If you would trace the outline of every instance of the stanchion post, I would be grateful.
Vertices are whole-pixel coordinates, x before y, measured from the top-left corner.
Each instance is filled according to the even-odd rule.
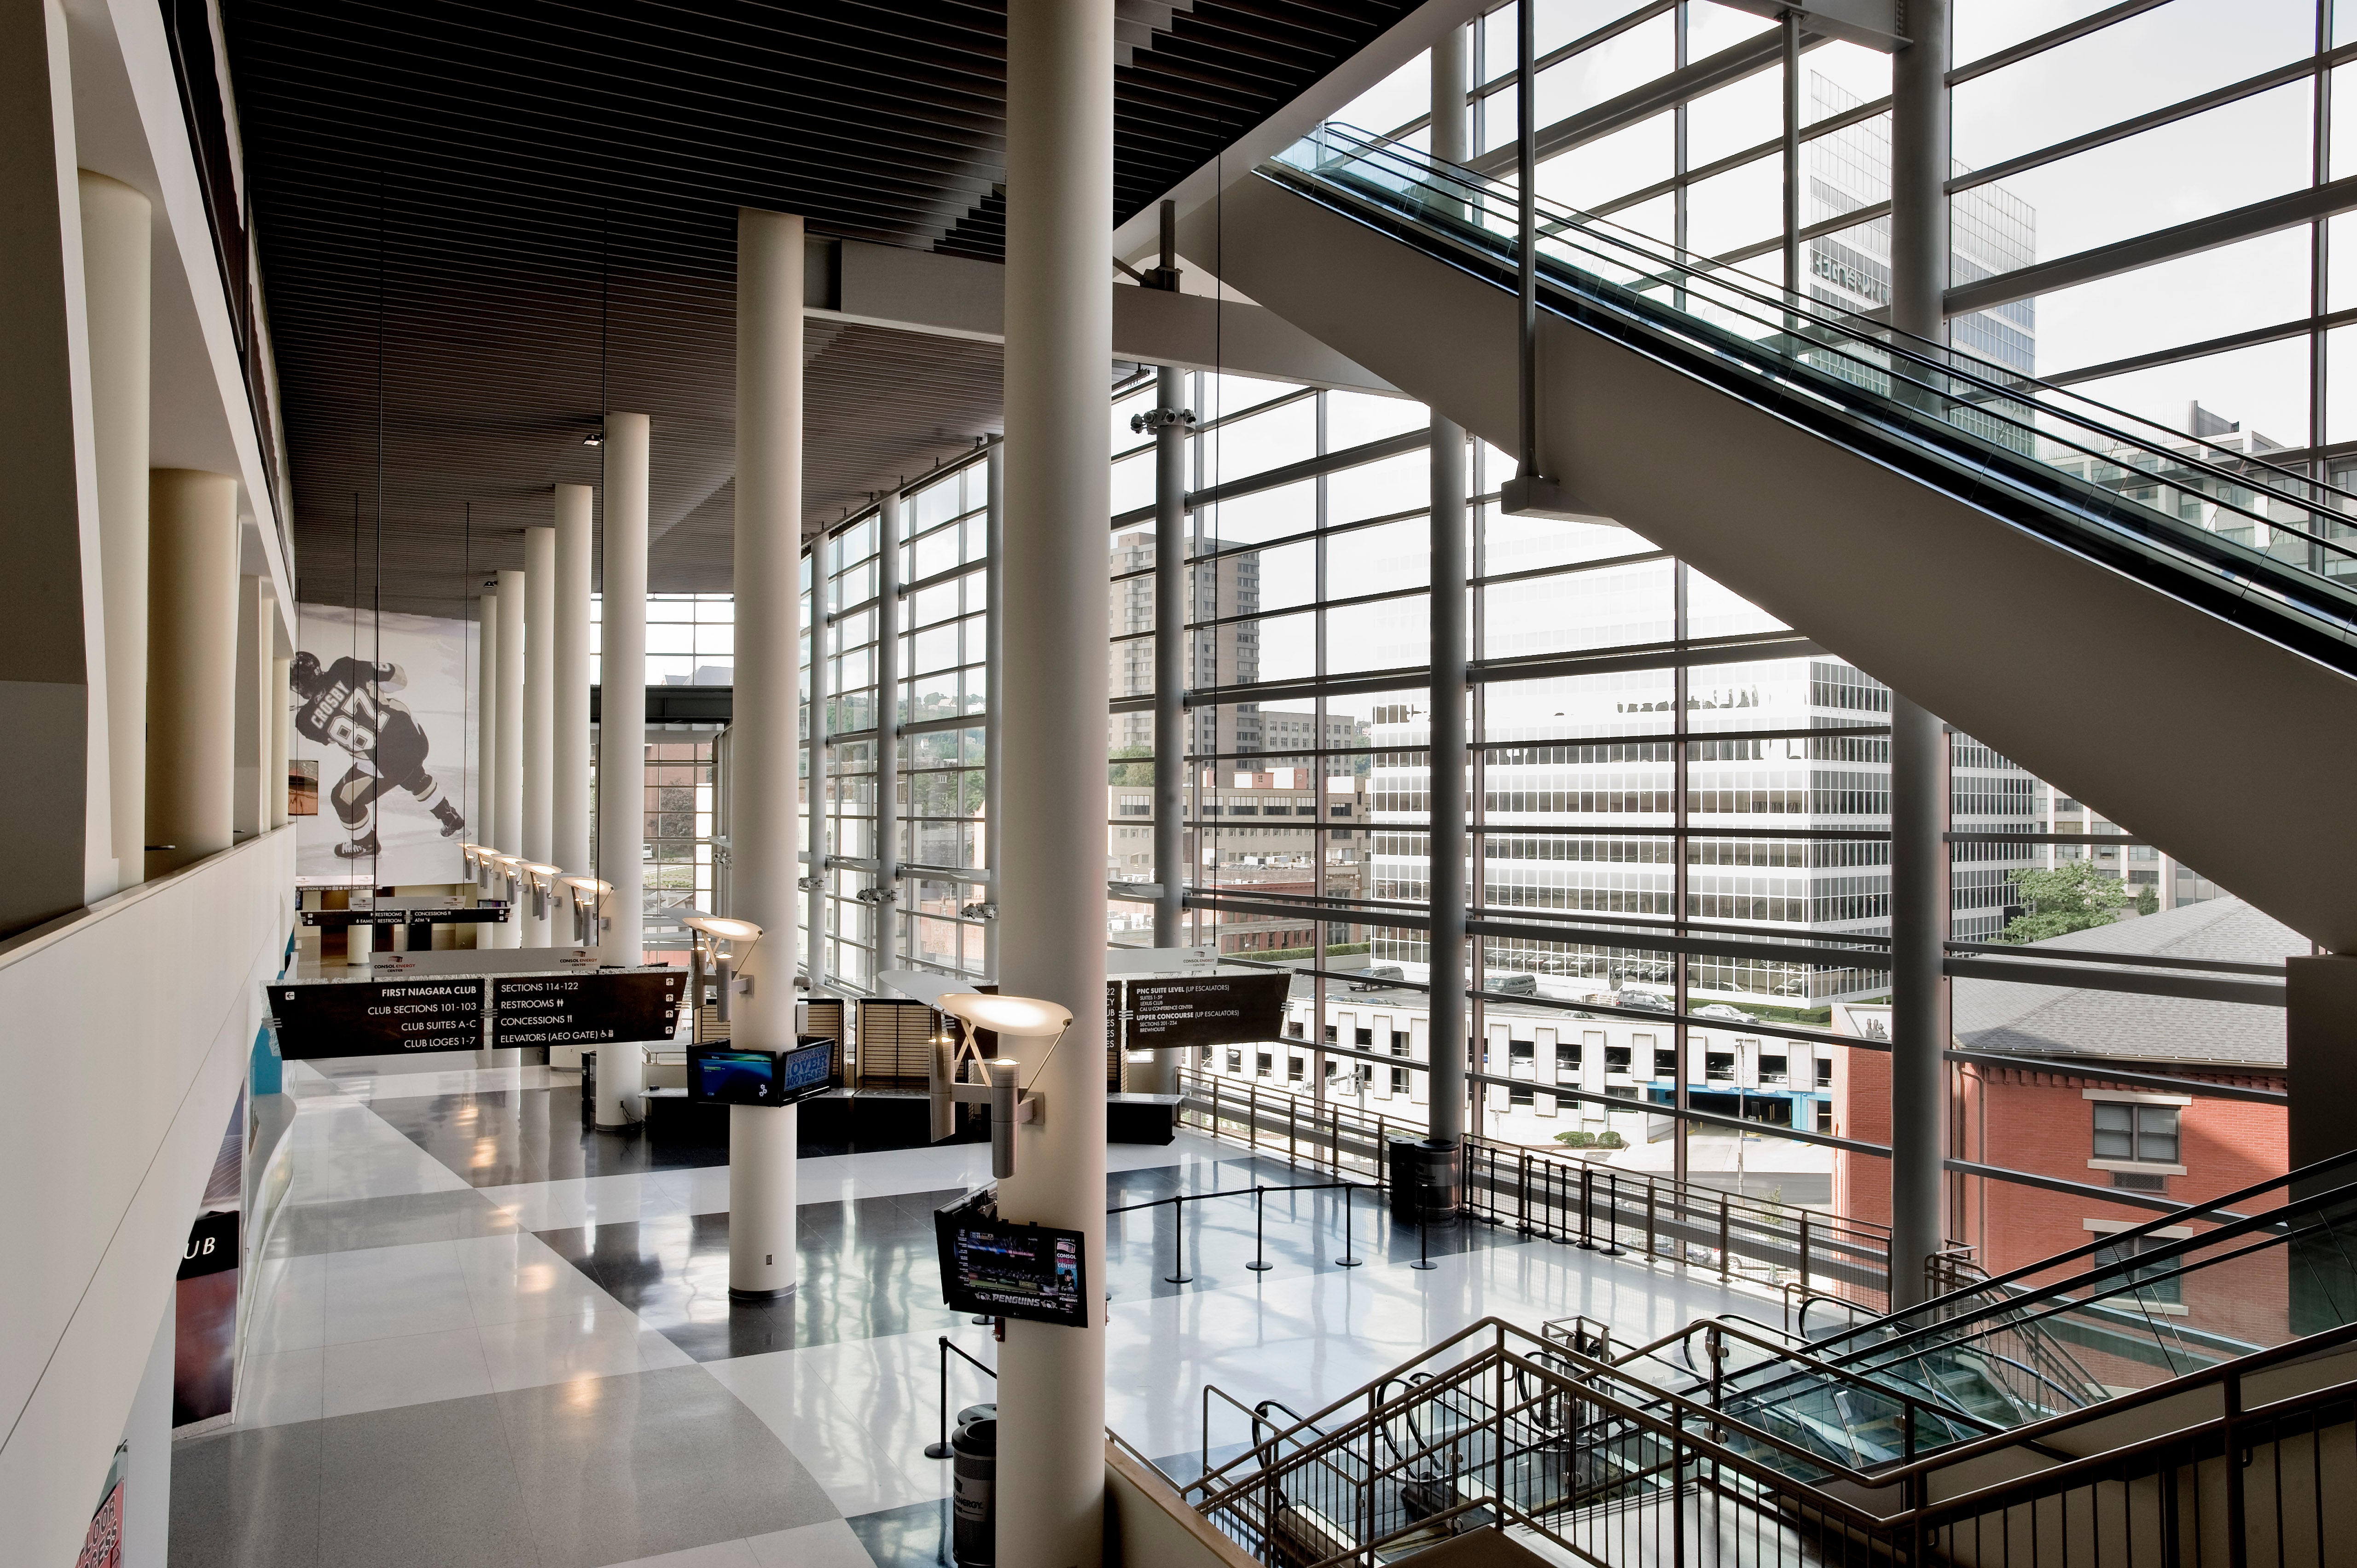
[[[947,1363],[949,1352],[949,1340],[944,1337],[939,1337],[939,1411],[940,1431],[939,1441],[922,1450],[926,1457],[940,1460],[950,1459],[953,1455],[947,1435]]]
[[[1346,1268],[1361,1266],[1361,1261],[1352,1253],[1351,1207],[1354,1184],[1344,1184],[1342,1187],[1345,1221],[1345,1243],[1343,1255],[1334,1260],[1337,1266]]]
[[[1166,1283],[1183,1284],[1191,1281],[1191,1276],[1185,1274],[1183,1262],[1183,1206],[1184,1196],[1173,1196],[1170,1200],[1174,1212],[1174,1273],[1164,1277]]]
[[[1265,1188],[1256,1183],[1254,1189],[1255,1203],[1255,1259],[1246,1266],[1253,1272],[1265,1272],[1273,1267],[1265,1258]]]

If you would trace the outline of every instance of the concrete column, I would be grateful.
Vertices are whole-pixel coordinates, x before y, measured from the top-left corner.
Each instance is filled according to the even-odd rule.
[[[999,1186],[1002,1217],[1082,1232],[1089,1324],[1081,1329],[1010,1321],[998,1359],[1001,1451],[1022,1457],[1002,1470],[997,1497],[997,1560],[1048,1568],[1095,1568],[1103,1561],[1104,1359],[1104,1016],[1105,923],[1103,799],[1108,621],[1104,570],[1110,481],[1103,444],[1112,322],[1104,256],[1112,224],[1114,0],[1016,0],[1008,8],[1005,306],[1006,530],[1004,777],[1001,973],[1005,992],[1058,1002],[1074,1015],[1069,1037],[1050,1055],[1032,1041],[1017,1051],[1025,1085],[1045,1098],[1042,1118],[1019,1129],[1018,1173]]]
[[[498,689],[495,713],[498,730],[494,797],[497,825],[495,845],[504,855],[523,854],[523,767],[526,573],[503,569],[498,574],[496,648]],[[496,928],[498,945],[506,949],[525,946],[522,908],[520,904],[506,925]]]
[[[803,956],[812,986],[822,984],[825,953],[825,916],[831,876],[828,867],[828,720],[831,693],[827,649],[831,637],[826,610],[825,553],[823,535],[811,541],[812,578],[811,625],[812,665],[808,762],[805,783],[807,901],[804,918],[806,936]],[[720,886],[716,879],[716,903]]]
[[[588,485],[561,484],[555,487],[556,514],[552,588],[554,627],[551,693],[552,723],[551,850],[547,859],[571,875],[589,875],[591,866],[589,693],[594,638],[591,626],[592,490]],[[569,919],[554,923],[558,936],[569,930]]]
[[[1950,0],[1908,0],[1906,27],[1913,41],[1892,57],[1891,321],[1900,329],[1939,343],[1946,340],[1944,301],[1950,269],[1949,209],[1944,187],[1951,169],[1950,100],[1945,81],[1950,54]]]
[[[1894,692],[1891,747],[1892,1122],[1892,1305],[1904,1308],[1924,1299],[1923,1262],[1943,1242],[1947,1071],[1942,1056],[1951,1038],[1949,992],[1943,964],[1952,910],[1950,850],[1944,839],[1950,803],[1948,739],[1937,717]],[[1893,59],[1892,325],[1934,343],[1946,342],[1944,295],[1949,271],[1949,227],[1944,182],[1950,171],[1949,98],[1946,84],[1950,38],[1948,0],[1910,0],[1907,28],[1913,41]]]
[[[736,653],[729,793],[732,912],[766,931],[748,950],[738,944],[738,973],[751,989],[733,1000],[732,1039],[748,1046],[780,1049],[795,1042],[795,792],[799,786],[799,563],[802,532],[803,221],[795,216],[743,209],[738,215],[735,554]],[[796,1110],[731,1110],[731,1293],[756,1298],[781,1295],[795,1285]]]
[[[520,852],[528,862],[552,865],[554,686],[556,679],[555,597],[555,529],[544,527],[524,530],[525,555],[522,691]],[[533,917],[529,896],[523,899],[523,943],[528,948],[552,945],[552,919]]]
[[[234,786],[233,831],[238,837],[257,836],[270,826],[270,810],[267,787],[271,738],[268,722],[271,702],[273,603],[266,594],[267,578],[247,575],[238,579],[233,768]]]
[[[237,481],[225,476],[176,469],[155,471],[151,484],[150,621],[146,771],[147,845],[145,866],[147,876],[162,875],[230,846],[236,819],[233,798],[239,575]]]
[[[643,962],[643,873],[645,757],[643,714],[649,475],[651,421],[643,413],[606,414],[603,455],[602,710],[597,749],[597,875],[611,884],[598,941],[600,961],[613,965]],[[600,1129],[618,1129],[632,1120],[643,1085],[643,1055],[637,1044],[599,1054],[596,1121]]]
[[[1430,424],[1430,745],[1429,779],[1430,1137],[1437,1144],[1456,1144],[1465,1132],[1468,1003],[1465,995],[1467,813],[1466,583],[1469,561],[1467,442],[1464,428],[1436,414]],[[1460,164],[1471,156],[1467,110],[1468,31],[1459,26],[1444,33],[1432,50],[1433,156]]]
[[[0,819],[19,826],[0,839],[0,933],[12,932],[69,912],[113,892],[118,881],[106,740],[110,723],[100,499],[91,429],[91,365],[66,12],[55,4],[0,8],[0,159],[5,159],[7,220],[0,223],[0,494],[5,494],[5,574],[0,574],[0,731],[30,764],[0,773]]]
[[[1186,562],[1187,427],[1178,418],[1185,407],[1186,374],[1174,366],[1157,368],[1156,480],[1154,808],[1154,864],[1161,891],[1155,907],[1153,944],[1158,948],[1176,947],[1182,941],[1184,884],[1184,788],[1187,768],[1184,701],[1187,667],[1188,567]],[[1157,1078],[1168,1077],[1175,1085],[1176,1058],[1158,1058]]]
[[[498,636],[499,599],[495,592],[478,595],[476,626],[477,689],[475,753],[477,791],[470,816],[472,841],[511,854],[500,842],[496,810],[498,732]]]
[[[149,634],[149,445],[151,360],[151,204],[144,194],[112,178],[82,170],[79,176],[83,273],[87,292],[91,394],[97,476],[107,680],[106,725],[111,793],[111,835],[122,886],[142,880],[145,856],[147,646]]]
[[[1004,869],[1001,755],[1005,698],[1004,638],[1006,620],[1003,610],[1005,586],[1004,523],[1005,448],[1003,439],[990,444],[985,456],[985,589],[990,611],[986,618],[984,814],[984,865],[994,875],[985,898],[996,908]],[[985,978],[995,984],[1000,971],[1002,922],[994,916],[985,927]]]
[[[877,660],[876,876],[879,900],[876,906],[876,971],[899,967],[899,568],[903,500],[899,493],[888,493],[881,500],[877,520],[879,545]]]
[[[266,690],[269,704],[268,718],[271,738],[268,788],[270,806],[269,826],[283,827],[289,822],[287,780],[291,720],[289,699],[292,659],[275,657],[270,660],[270,674]]]

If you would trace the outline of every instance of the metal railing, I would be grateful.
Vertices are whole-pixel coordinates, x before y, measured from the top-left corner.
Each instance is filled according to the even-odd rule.
[[[1196,1508],[1259,1562],[1292,1568],[1372,1565],[1475,1528],[1544,1540],[1587,1563],[1719,1565],[2090,1563],[2322,1566],[2357,1558],[2357,1326],[2335,1330],[2016,1431],[1987,1434],[1916,1456],[1912,1434],[1933,1414],[1911,1402],[1900,1414],[1900,1458],[1864,1466],[1845,1463],[1721,1406],[1709,1384],[1663,1391],[1562,1337],[1538,1336],[1493,1317],[1473,1325],[1356,1391],[1304,1417],[1207,1389],[1203,1453],[1210,1459],[1215,1408],[1243,1412],[1250,1423],[1245,1450],[1184,1489]]]
[[[1581,1158],[1469,1134],[1465,1139],[1464,1198],[1467,1213],[1480,1221],[1599,1251],[1683,1262],[1775,1287],[1790,1280],[1810,1289],[1824,1288],[1879,1311],[1889,1299],[1889,1228]],[[1384,1183],[1392,1140],[1423,1138],[1426,1125],[1183,1068],[1179,1073],[1180,1124],[1329,1171]]]

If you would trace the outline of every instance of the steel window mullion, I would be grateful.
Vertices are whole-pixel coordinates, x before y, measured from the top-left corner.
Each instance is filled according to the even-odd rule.
[[[2158,7],[2167,0],[2125,0],[2120,4],[2070,23],[1962,66],[1950,69],[1945,82],[1950,89],[2026,59]]]
[[[2350,44],[2300,59],[2010,159],[1951,177],[1945,188],[1951,196],[2010,177],[2298,81],[2304,77],[2329,75],[2332,69],[2357,57],[2357,44]]]

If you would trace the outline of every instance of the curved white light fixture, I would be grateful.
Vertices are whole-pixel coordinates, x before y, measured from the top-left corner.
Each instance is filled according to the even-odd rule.
[[[971,993],[953,993],[939,997],[934,1005],[974,1028],[985,1028],[1007,1037],[1051,1038],[1060,1036],[1071,1026],[1071,1014],[1058,1004],[1033,998]]]
[[[763,933],[763,928],[756,923],[737,918],[703,914],[691,914],[683,918],[683,924],[724,940],[741,941],[758,940]]]
[[[564,878],[564,885],[579,892],[600,897],[612,891],[612,884],[594,877],[575,876]]]

